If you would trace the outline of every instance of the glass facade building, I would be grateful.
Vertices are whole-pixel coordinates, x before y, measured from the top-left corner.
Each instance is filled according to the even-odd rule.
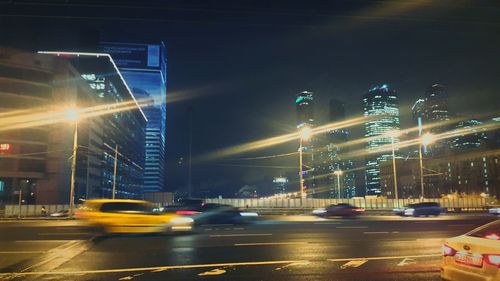
[[[314,124],[314,96],[313,92],[304,91],[297,95],[295,102],[297,114],[297,128],[300,128],[306,126],[312,127]]]
[[[380,161],[390,160],[392,156],[392,149],[380,149],[383,147],[390,147],[392,140],[387,134],[394,131],[399,131],[400,127],[399,110],[398,97],[395,90],[384,84],[370,89],[363,97],[363,104],[364,116],[368,119],[365,123],[365,135],[368,139],[366,147],[367,151],[365,176],[366,190],[366,195],[381,195],[380,176]],[[394,139],[395,144],[399,143],[399,138]]]
[[[166,103],[167,83],[166,68],[167,70],[166,48],[164,43],[156,44],[143,44],[111,42],[101,42],[102,51],[111,55],[115,61],[117,65],[134,94],[145,101],[140,103],[148,119],[146,130],[145,153],[144,182],[143,192],[160,192],[165,190],[166,164]]]

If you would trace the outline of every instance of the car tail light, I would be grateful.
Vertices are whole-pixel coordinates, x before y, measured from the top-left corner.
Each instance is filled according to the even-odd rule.
[[[487,233],[484,237],[484,238],[494,240],[500,240],[500,234],[498,233]]]
[[[442,252],[443,256],[453,256],[455,255],[457,251],[453,248],[448,245],[444,244],[442,247]]]
[[[192,215],[199,214],[200,212],[189,210],[180,210],[175,212],[177,213],[175,214],[182,215]]]
[[[484,262],[486,262],[488,264],[495,266],[500,267],[500,254],[485,254],[484,256],[483,254]]]

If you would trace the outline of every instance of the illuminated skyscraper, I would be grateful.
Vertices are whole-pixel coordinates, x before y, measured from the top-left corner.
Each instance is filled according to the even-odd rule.
[[[366,185],[366,195],[377,195],[381,194],[380,179],[380,169],[379,165],[380,161],[385,161],[392,158],[392,151],[389,149],[381,150],[382,146],[390,147],[392,139],[386,135],[388,132],[399,131],[400,127],[398,97],[396,91],[384,84],[371,89],[363,96],[364,116],[368,118],[365,124],[365,137],[371,138],[367,144],[366,169],[365,173]],[[399,138],[394,138],[395,143],[399,143]]]
[[[144,180],[144,192],[157,192],[164,191],[165,186],[166,120],[166,89],[167,85],[166,70],[166,49],[164,43],[154,44],[118,43],[116,42],[101,42],[102,50],[107,53],[111,54],[127,83],[134,93],[143,97],[150,97],[150,100],[143,105],[148,119],[146,130],[145,155]]]
[[[447,91],[444,85],[438,84],[434,84],[427,89],[425,96],[425,109],[426,121],[429,123],[440,122],[449,120],[448,101],[447,103],[448,95]],[[444,127],[436,127],[434,130],[437,132]]]
[[[314,124],[314,103],[313,92],[304,91],[297,95],[295,102],[297,114],[297,128],[300,128],[304,126],[308,126],[312,127]]]

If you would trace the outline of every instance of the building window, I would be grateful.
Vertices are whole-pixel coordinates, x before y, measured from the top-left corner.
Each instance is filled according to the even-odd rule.
[[[0,181],[0,192],[4,192],[5,186],[5,182],[4,181]]]

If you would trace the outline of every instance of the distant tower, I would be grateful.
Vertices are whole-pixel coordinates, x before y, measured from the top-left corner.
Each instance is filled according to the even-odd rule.
[[[390,146],[391,142],[391,138],[387,136],[387,133],[393,131],[399,131],[400,127],[398,97],[396,91],[384,84],[371,89],[363,96],[364,116],[368,118],[374,118],[368,120],[365,124],[365,137],[371,138],[366,145],[367,150],[365,178],[366,178],[366,195],[378,195],[381,193],[380,180],[380,171],[379,162],[391,159],[392,155],[391,151],[387,150],[388,151],[373,152],[383,146]],[[399,137],[394,140],[397,144],[399,141]]]
[[[312,127],[314,124],[314,107],[313,109],[314,103],[313,92],[304,91],[297,95],[295,102],[297,114],[297,128],[300,128],[304,126],[308,126]]]
[[[434,84],[428,88],[425,95],[426,113],[426,121],[430,123],[446,121],[449,120],[448,101],[448,94],[446,89],[444,85],[438,84]],[[440,131],[438,127],[434,131]]]

